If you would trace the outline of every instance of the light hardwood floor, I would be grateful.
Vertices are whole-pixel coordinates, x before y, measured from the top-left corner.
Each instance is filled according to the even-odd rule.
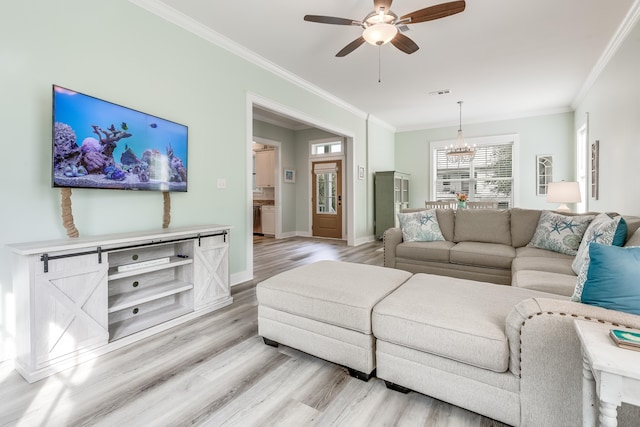
[[[353,248],[336,241],[298,238],[278,240],[256,237],[254,255],[255,280],[232,287],[234,303],[230,306],[93,360],[30,385],[6,364],[0,366],[0,425],[39,426],[184,426],[188,425],[231,426],[499,426],[503,424],[414,392],[405,395],[387,389],[382,381],[375,378],[366,383],[350,377],[346,369],[286,347],[273,348],[264,344],[257,334],[257,306],[254,284],[278,272],[321,259],[335,259],[378,265],[383,263],[380,241]]]

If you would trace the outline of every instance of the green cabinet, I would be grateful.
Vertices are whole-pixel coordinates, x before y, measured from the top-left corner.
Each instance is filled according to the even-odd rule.
[[[376,238],[381,239],[385,231],[389,228],[398,227],[397,213],[409,207],[409,191],[410,175],[408,174],[395,171],[382,171],[375,174],[374,212],[375,234]]]

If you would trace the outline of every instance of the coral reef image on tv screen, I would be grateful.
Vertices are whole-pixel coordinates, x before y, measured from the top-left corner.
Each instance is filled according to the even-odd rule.
[[[53,186],[57,187],[173,191],[187,191],[187,154],[188,130],[186,126],[163,119],[54,85],[53,90]]]

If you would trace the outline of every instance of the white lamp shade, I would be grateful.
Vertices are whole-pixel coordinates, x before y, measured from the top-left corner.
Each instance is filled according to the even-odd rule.
[[[547,198],[547,202],[552,203],[559,203],[562,205],[556,210],[563,211],[569,211],[569,208],[565,205],[568,203],[577,203],[581,202],[581,196],[579,182],[569,182],[561,181],[559,182],[552,182],[548,184]]]
[[[382,22],[370,26],[365,29],[362,35],[365,40],[369,43],[373,45],[382,45],[387,43],[391,41],[396,35],[398,31],[397,27],[391,24]]]

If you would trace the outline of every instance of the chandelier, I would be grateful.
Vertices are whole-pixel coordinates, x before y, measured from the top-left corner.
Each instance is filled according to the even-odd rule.
[[[463,101],[458,101],[460,112],[460,119],[458,132],[455,145],[452,145],[446,149],[446,156],[448,161],[457,163],[464,162],[470,162],[474,159],[476,151],[476,147],[468,145],[464,139],[461,126],[461,109]]]

